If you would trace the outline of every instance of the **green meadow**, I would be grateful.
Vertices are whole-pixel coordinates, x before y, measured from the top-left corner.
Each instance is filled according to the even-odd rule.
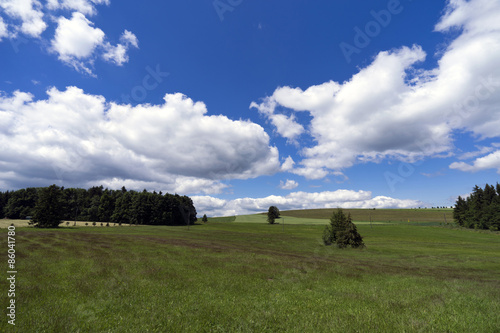
[[[399,222],[395,219],[381,223],[356,223],[367,247],[362,250],[325,247],[320,240],[326,219],[311,211],[301,218],[296,213],[282,212],[286,224],[267,225],[263,215],[242,216],[210,219],[207,224],[188,227],[147,226],[96,227],[72,226],[50,230],[16,227],[16,326],[9,325],[5,314],[0,325],[0,332],[500,332],[500,234],[439,226],[442,221]],[[1,229],[0,248],[4,249],[4,278],[0,279],[0,301],[3,308],[7,308],[7,229]]]
[[[364,224],[369,223],[376,224],[399,223],[405,223],[423,225],[428,225],[453,224],[453,209],[358,209],[344,209],[345,214],[351,214],[352,220],[359,224]],[[281,212],[281,218],[275,221],[278,223],[291,224],[322,224],[324,225],[328,223],[334,209],[311,209],[309,210],[293,210]],[[265,213],[250,215],[242,215],[231,217],[216,218],[215,221],[228,222],[261,223],[266,223],[267,217]]]

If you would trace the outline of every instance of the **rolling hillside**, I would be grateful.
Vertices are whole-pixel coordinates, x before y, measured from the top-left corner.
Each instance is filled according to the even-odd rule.
[[[378,222],[406,222],[410,219],[410,222],[445,222],[445,218],[448,223],[453,222],[453,209],[344,209],[344,213],[350,213],[354,222],[365,222],[369,221]],[[307,210],[298,210],[282,211],[280,215],[287,217],[287,216],[291,217],[312,219],[329,219],[335,209],[311,209]]]

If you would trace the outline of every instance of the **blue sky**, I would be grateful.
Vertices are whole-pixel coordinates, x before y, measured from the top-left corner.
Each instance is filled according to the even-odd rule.
[[[398,207],[451,206],[458,195],[466,195],[475,184],[497,183],[500,166],[500,1],[483,0],[417,1],[250,1],[240,0],[143,2],[103,0],[1,0],[0,5],[0,190],[51,185],[86,187],[97,185],[175,192],[192,196],[200,214],[217,215],[242,214],[266,210],[270,204],[282,209],[330,207]]]

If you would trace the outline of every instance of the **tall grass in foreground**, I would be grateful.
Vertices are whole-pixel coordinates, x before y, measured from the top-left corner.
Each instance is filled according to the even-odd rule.
[[[0,324],[1,332],[294,332],[498,332],[500,324],[500,240],[498,235],[461,230],[403,225],[358,226],[367,248],[363,250],[343,250],[322,246],[321,237],[324,226],[306,225],[290,225],[282,232],[281,226],[237,223],[210,223],[202,226],[182,227],[91,228],[64,228],[57,230],[18,229],[16,242],[17,260],[17,317],[15,329],[9,326],[5,315]],[[0,278],[0,301],[4,309],[7,305],[7,282]],[[6,251],[7,231],[1,230],[0,247]]]

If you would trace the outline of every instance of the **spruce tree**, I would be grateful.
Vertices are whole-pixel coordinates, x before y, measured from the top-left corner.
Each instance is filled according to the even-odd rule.
[[[357,228],[353,222],[350,213],[346,216],[343,211],[340,207],[336,212],[333,213],[330,219],[330,223],[325,229],[323,235],[323,241],[325,245],[336,244],[340,248],[344,248],[350,246],[353,248],[365,247],[360,234],[358,233]]]
[[[466,224],[466,214],[468,209],[468,205],[466,201],[460,196],[459,196],[456,202],[456,204],[455,208],[453,212],[453,216],[455,220],[458,225],[463,226]]]
[[[473,189],[472,193],[465,200],[459,196],[454,207],[453,215],[456,223],[460,226],[468,228],[483,229],[489,229],[493,231],[497,231],[500,230],[500,186],[497,182],[496,187],[491,185],[486,184],[484,189],[483,189],[476,185]]]

